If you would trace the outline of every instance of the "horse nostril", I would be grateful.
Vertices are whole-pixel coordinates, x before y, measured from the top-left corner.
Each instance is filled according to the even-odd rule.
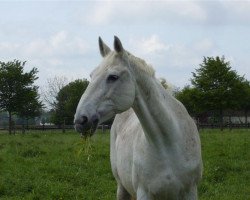
[[[88,122],[88,118],[86,116],[82,116],[82,117],[75,119],[74,123],[76,124],[83,125],[87,123]]]
[[[88,122],[88,118],[86,116],[82,116],[81,124],[83,125],[87,123]]]

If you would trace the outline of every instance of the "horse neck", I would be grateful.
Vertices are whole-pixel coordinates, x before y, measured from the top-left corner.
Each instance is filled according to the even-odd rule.
[[[140,75],[140,78],[136,79],[137,85],[136,92],[136,96],[133,108],[142,126],[147,140],[151,143],[158,147],[166,146],[166,142],[167,143],[171,144],[171,142],[175,137],[173,133],[175,129],[174,126],[174,115],[172,111],[172,104],[174,104],[174,100],[172,96],[168,93],[166,91],[161,85],[158,80],[151,76],[147,75]]]

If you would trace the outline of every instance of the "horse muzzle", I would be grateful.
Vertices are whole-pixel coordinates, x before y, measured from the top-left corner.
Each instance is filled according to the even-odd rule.
[[[94,117],[88,118],[88,117],[83,115],[83,116],[80,117],[75,119],[74,122],[75,126],[75,130],[80,133],[81,133],[82,136],[91,135],[89,136],[93,135],[97,128],[99,123],[99,117],[96,115],[92,116]]]

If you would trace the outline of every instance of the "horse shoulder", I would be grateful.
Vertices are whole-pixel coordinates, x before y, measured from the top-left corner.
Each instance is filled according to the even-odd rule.
[[[132,109],[130,109],[120,114],[117,114],[113,123],[111,131],[111,163],[112,171],[118,183],[122,184],[130,194],[134,194],[135,192],[133,185],[133,167],[134,147],[136,138],[139,130],[141,130],[141,126],[137,117]]]

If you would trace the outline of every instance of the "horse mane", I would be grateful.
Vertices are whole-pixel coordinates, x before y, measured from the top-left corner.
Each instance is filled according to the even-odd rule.
[[[153,67],[149,64],[146,63],[145,60],[144,60],[140,58],[135,56],[129,52],[125,50],[126,54],[125,58],[128,59],[130,66],[139,74],[144,73],[152,77],[155,77],[155,71]],[[117,55],[115,51],[111,51],[113,52],[110,52],[108,57],[110,58]],[[109,67],[109,65],[106,66]]]
[[[149,75],[154,77],[155,75],[155,71],[152,66],[148,64],[142,59],[137,57],[130,53],[131,52],[126,51],[128,56],[128,58],[130,62],[131,66],[135,66],[137,70],[141,71]]]

